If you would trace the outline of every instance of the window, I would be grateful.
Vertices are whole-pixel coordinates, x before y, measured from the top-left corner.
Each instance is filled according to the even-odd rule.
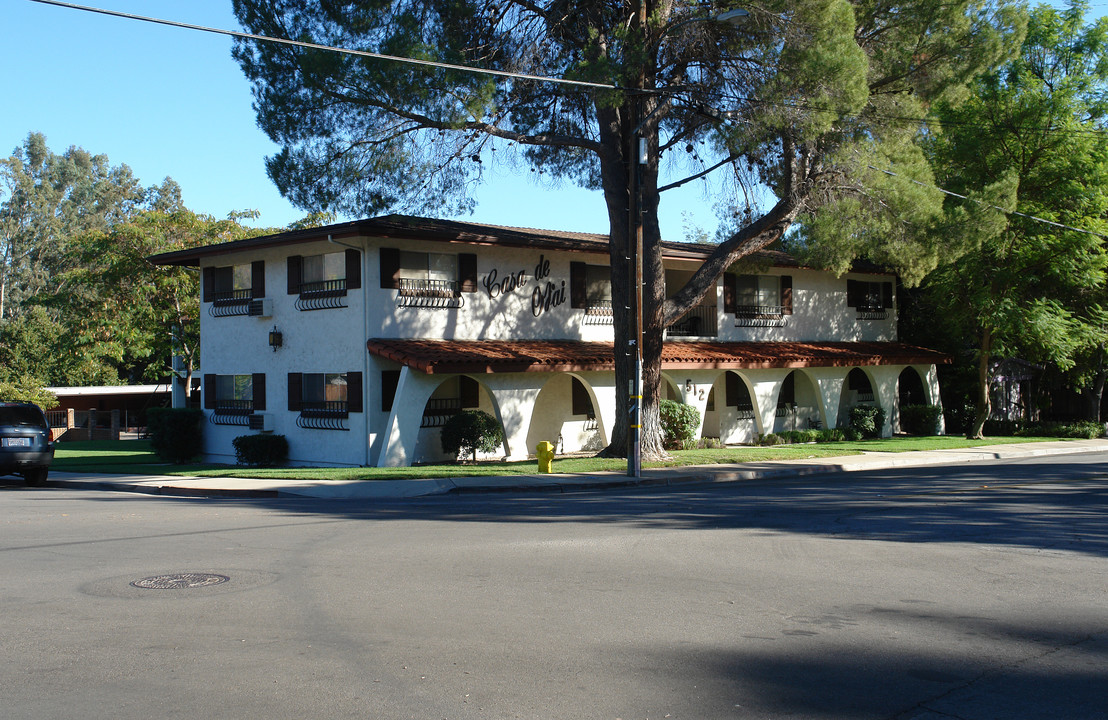
[[[204,267],[203,272],[202,300],[213,303],[208,313],[215,317],[248,314],[249,300],[265,296],[265,282],[264,261],[256,261],[252,263],[218,267]]]
[[[213,411],[210,419],[213,424],[234,425],[249,425],[249,415],[255,412],[265,410],[265,373],[227,375],[205,374],[203,388],[204,408]]]
[[[458,376],[444,382],[435,392],[425,406],[420,428],[442,427],[455,415],[465,409],[478,408],[480,403],[480,387],[478,382],[467,376]]]
[[[289,373],[288,378],[288,410],[298,412],[297,425],[302,428],[336,430],[348,430],[345,421],[351,413],[362,413],[362,374],[358,372],[341,373]]]
[[[298,295],[296,306],[301,311],[346,307],[345,298],[347,291],[361,288],[361,256],[358,250],[348,249],[343,252],[337,252],[306,256],[290,256],[287,260],[288,294]]]
[[[847,305],[857,309],[859,319],[886,319],[893,304],[893,282],[882,282],[847,280]]]
[[[380,248],[381,289],[398,289],[399,307],[461,307],[460,293],[477,292],[477,266],[475,254],[451,254],[410,251],[393,248]]]
[[[748,387],[739,375],[729,371],[725,377],[725,405],[736,409],[738,419],[754,419],[754,406]]]
[[[570,267],[571,307],[585,309],[587,315],[599,315],[610,318],[613,314],[611,295],[611,269],[607,266],[590,265],[580,262],[573,262]]]
[[[793,313],[791,276],[736,274],[727,273],[724,278],[724,312],[735,313],[737,326],[781,326],[785,324],[785,316]]]

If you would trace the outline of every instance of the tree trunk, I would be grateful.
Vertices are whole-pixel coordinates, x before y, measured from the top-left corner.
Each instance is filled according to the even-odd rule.
[[[978,369],[978,394],[974,421],[966,436],[971,439],[979,439],[984,437],[983,428],[991,413],[989,368],[991,356],[992,337],[990,328],[986,327],[983,331],[979,350]]]
[[[1108,373],[1102,365],[1098,370],[1091,385],[1085,391],[1087,402],[1087,419],[1094,422],[1101,423],[1101,408],[1103,393],[1108,375]]]

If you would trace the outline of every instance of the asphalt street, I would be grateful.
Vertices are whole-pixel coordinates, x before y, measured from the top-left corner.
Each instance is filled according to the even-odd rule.
[[[7,718],[650,718],[882,718],[901,720],[1013,718],[1108,718],[1108,454],[1088,454],[750,481],[572,493],[505,493],[384,500],[165,497],[132,493],[0,485],[0,716]]]

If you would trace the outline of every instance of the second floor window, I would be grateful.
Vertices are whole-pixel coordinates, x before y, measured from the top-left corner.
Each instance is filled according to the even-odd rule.
[[[361,288],[361,253],[354,249],[348,249],[344,251],[305,256],[291,256],[287,259],[288,279],[288,294],[297,294],[296,307],[301,310],[313,310],[342,307],[346,306],[345,297],[348,291]]]
[[[878,320],[887,318],[893,305],[893,283],[853,280],[847,280],[847,306],[857,309],[858,319]]]
[[[212,303],[209,312],[213,317],[248,314],[249,300],[265,296],[265,273],[263,260],[250,263],[216,267],[205,267],[202,272],[202,301]]]
[[[570,278],[571,308],[584,308],[587,315],[598,315],[610,318],[613,312],[611,290],[611,269],[607,266],[597,266],[579,262],[572,262],[570,268]]]
[[[792,276],[737,274],[726,273],[724,277],[724,312],[735,314],[737,326],[783,326],[786,320],[785,316],[793,314]]]
[[[457,254],[437,253],[402,250],[395,248],[380,248],[381,289],[398,289],[399,306],[428,307],[461,307],[461,293],[470,293],[477,291],[477,268],[476,255],[468,253]]]

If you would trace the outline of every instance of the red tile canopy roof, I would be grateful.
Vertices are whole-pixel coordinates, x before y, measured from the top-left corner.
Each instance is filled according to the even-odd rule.
[[[370,353],[429,374],[458,373],[551,372],[610,370],[614,368],[613,345],[608,342],[558,341],[471,341],[372,339],[366,344]],[[662,369],[745,369],[870,366],[876,365],[943,364],[951,362],[949,357],[935,351],[900,343],[862,342],[670,342],[663,345]]]

